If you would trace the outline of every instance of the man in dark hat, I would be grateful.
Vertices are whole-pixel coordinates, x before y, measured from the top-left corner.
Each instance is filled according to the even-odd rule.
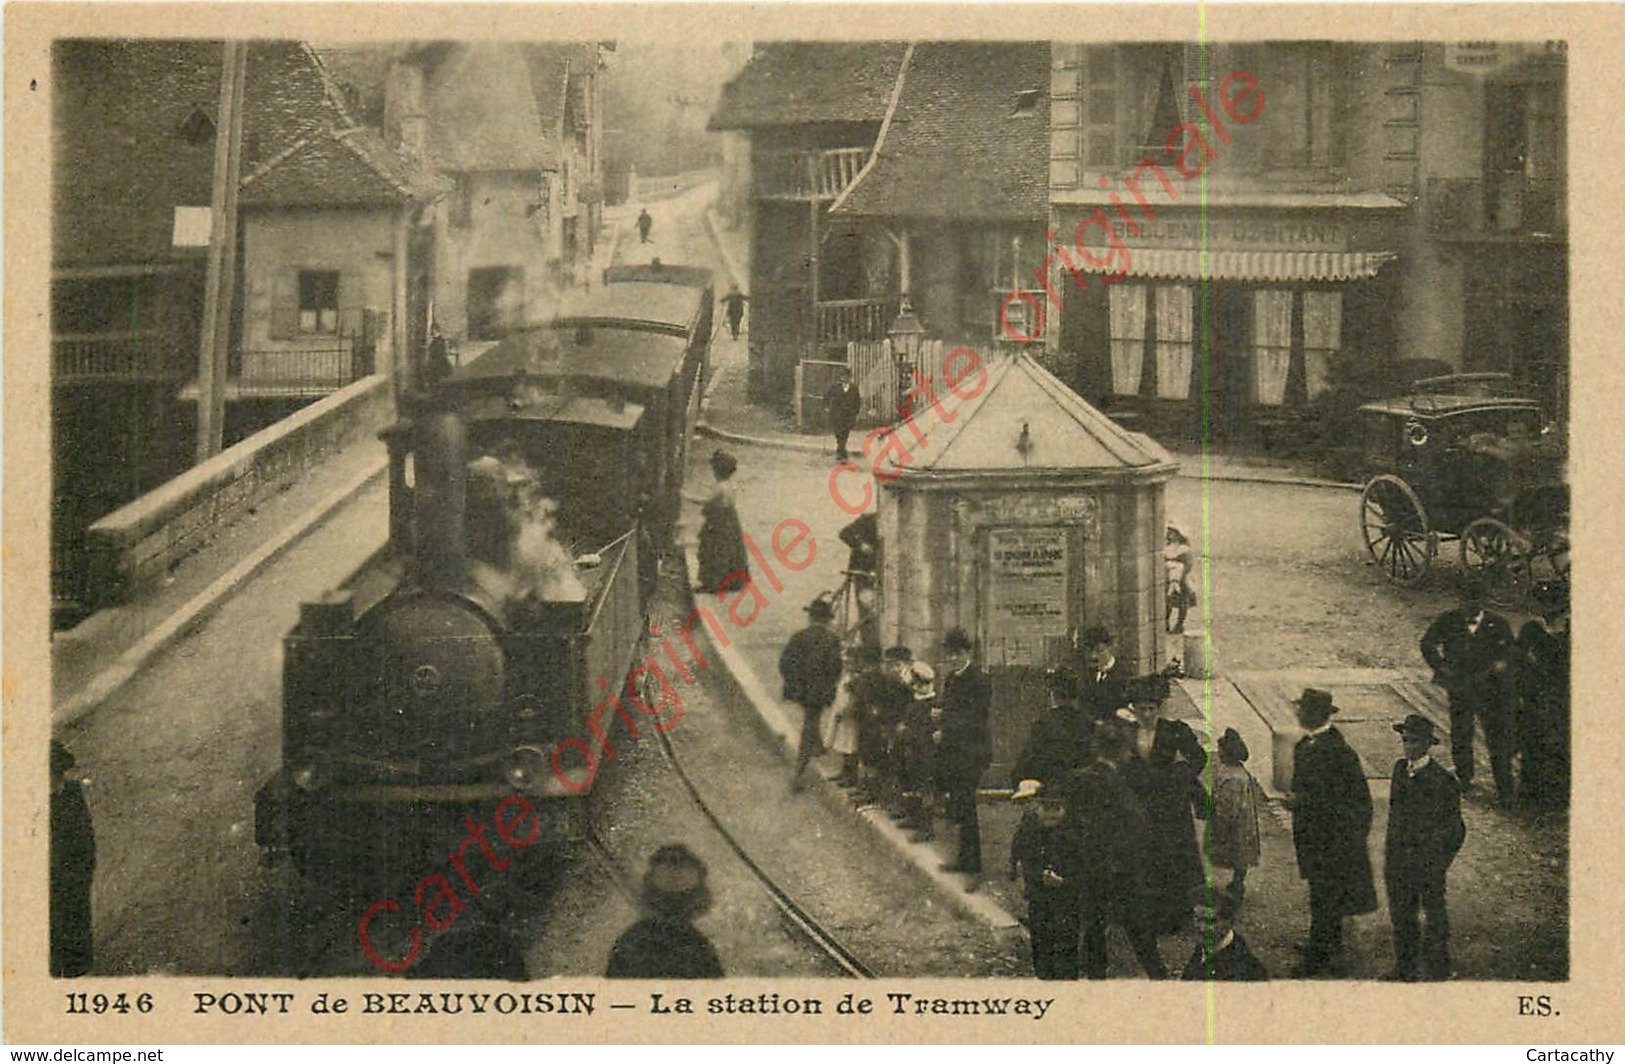
[[[1299,724],[1307,734],[1295,746],[1291,800],[1294,843],[1300,876],[1308,882],[1310,927],[1300,963],[1293,970],[1294,977],[1310,977],[1324,972],[1343,943],[1343,917],[1374,911],[1378,906],[1366,842],[1373,814],[1369,790],[1359,758],[1330,721],[1337,709],[1329,692],[1307,687],[1296,702]]]
[[[1451,752],[1454,771],[1463,789],[1469,788],[1474,774],[1474,720],[1483,726],[1499,803],[1508,808],[1514,803],[1514,780],[1512,764],[1514,740],[1511,716],[1510,663],[1516,654],[1512,630],[1505,618],[1486,609],[1481,588],[1470,584],[1459,607],[1443,612],[1432,622],[1420,640],[1420,652],[1434,672],[1434,681],[1449,694]]]
[[[862,403],[857,387],[852,381],[850,368],[842,367],[825,396],[830,428],[835,438],[838,463],[848,459],[847,441],[855,425]]]
[[[1235,925],[1241,901],[1225,888],[1215,886],[1205,891],[1210,896],[1199,899],[1198,940],[1181,977],[1187,981],[1266,981],[1270,976],[1262,963],[1251,951]]]
[[[1567,806],[1569,794],[1570,730],[1570,687],[1569,592],[1565,581],[1540,581],[1532,593],[1541,617],[1527,621],[1519,631],[1517,642],[1519,657],[1517,676],[1518,704],[1517,717],[1518,742],[1521,755],[1520,801],[1535,808],[1561,808]]]
[[[1049,780],[1027,779],[1013,799],[1026,806],[1012,842],[1010,864],[1013,879],[1018,872],[1023,879],[1034,974],[1040,979],[1077,979],[1079,974],[1080,894],[1083,883],[1082,859],[1076,831],[1066,821],[1067,805],[1062,788],[1051,788]]]
[[[640,243],[649,243],[653,220],[646,208],[641,208],[635,223],[640,236]]]
[[[979,822],[976,800],[979,784],[993,757],[989,715],[992,687],[986,674],[972,664],[973,644],[966,631],[956,627],[947,632],[943,644],[946,659],[941,691],[941,715],[938,757],[938,780],[945,797],[945,816],[959,827],[958,859],[944,866],[943,870],[971,876],[966,889],[974,889],[982,868]]]
[[[1110,630],[1102,625],[1093,625],[1083,631],[1080,638],[1083,660],[1079,699],[1082,709],[1091,722],[1106,720],[1128,702],[1128,688],[1133,677],[1128,666],[1116,657],[1116,639]]]
[[[802,788],[802,776],[811,759],[825,749],[819,731],[821,715],[834,702],[843,668],[843,654],[840,639],[830,628],[835,613],[827,597],[821,595],[808,606],[809,624],[792,636],[781,655],[779,666],[784,685],[784,697],[802,707],[804,716],[792,788],[796,792]]]
[[[1465,837],[1457,780],[1430,756],[1430,748],[1440,742],[1431,720],[1415,712],[1393,727],[1400,736],[1405,756],[1394,764],[1386,845],[1385,883],[1394,935],[1395,967],[1385,978],[1404,981],[1449,979],[1448,919],[1445,896],[1446,872]],[[1426,916],[1425,928],[1419,923],[1418,910]]]
[[[1027,782],[1047,779],[1053,788],[1063,790],[1071,786],[1077,777],[1093,760],[1091,744],[1093,726],[1078,704],[1078,684],[1076,673],[1062,665],[1046,672],[1047,710],[1033,723],[1029,736],[1013,772],[1012,781],[1019,794]]]
[[[610,954],[606,974],[610,978],[673,979],[720,978],[725,974],[710,939],[692,925],[694,920],[710,908],[711,896],[706,883],[707,868],[684,844],[662,846],[651,857],[642,885],[641,900],[644,916],[619,936]]]
[[[50,885],[49,914],[50,946],[49,970],[53,977],[78,977],[90,972],[93,960],[91,891],[95,865],[95,842],[93,826],[81,781],[68,778],[77,761],[61,741],[50,741]]]

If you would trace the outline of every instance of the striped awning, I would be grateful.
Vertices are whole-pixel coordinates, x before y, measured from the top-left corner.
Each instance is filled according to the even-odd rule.
[[[1283,282],[1362,280],[1373,277],[1385,263],[1397,257],[1397,253],[1388,251],[1305,252],[1270,250],[1203,250],[1192,248],[1171,248],[1139,249],[1129,248],[1127,275],[1138,277]],[[1095,266],[1082,257],[1074,257],[1083,272],[1115,274],[1123,266],[1117,256],[1108,256],[1102,248],[1094,257],[1109,259],[1104,266]]]

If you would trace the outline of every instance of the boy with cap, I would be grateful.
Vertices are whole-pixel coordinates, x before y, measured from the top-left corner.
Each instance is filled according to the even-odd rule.
[[[1446,872],[1465,837],[1457,780],[1430,756],[1430,748],[1440,742],[1431,719],[1413,712],[1393,728],[1400,736],[1405,755],[1393,767],[1387,839],[1385,881],[1394,936],[1395,968],[1384,978],[1397,981],[1440,980],[1449,978],[1448,919],[1445,896]],[[1419,923],[1419,910],[1426,915],[1425,928]]]
[[[784,698],[803,707],[803,722],[795,771],[791,786],[793,791],[801,790],[803,773],[814,756],[824,751],[824,746],[820,734],[820,720],[825,710],[834,702],[843,668],[843,651],[839,638],[830,627],[834,617],[833,608],[827,596],[821,595],[806,608],[809,618],[808,626],[792,636],[781,655],[779,666],[783,682]]]
[[[1026,807],[1012,843],[1010,861],[1012,879],[1019,873],[1023,879],[1034,974],[1040,979],[1077,979],[1079,975],[1079,943],[1081,928],[1080,892],[1083,881],[1077,831],[1067,822],[1064,792],[1047,780],[1029,779],[1013,798]]]
[[[683,844],[663,846],[652,855],[642,884],[641,901],[645,916],[619,936],[610,954],[606,972],[607,978],[722,978],[724,973],[716,952],[708,938],[694,926],[692,921],[710,909],[711,897],[706,882],[707,869],[703,862]]]

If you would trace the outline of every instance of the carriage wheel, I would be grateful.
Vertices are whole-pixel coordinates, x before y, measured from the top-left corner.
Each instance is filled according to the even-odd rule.
[[[1413,490],[1398,476],[1382,475],[1368,482],[1361,495],[1361,525],[1365,543],[1373,559],[1391,581],[1405,585],[1414,584],[1429,570],[1433,552],[1433,543],[1425,509]]]
[[[1526,579],[1529,564],[1525,541],[1505,523],[1495,518],[1485,517],[1473,521],[1464,529],[1460,539],[1462,562],[1469,574],[1482,580],[1486,595],[1499,606],[1515,602]]]

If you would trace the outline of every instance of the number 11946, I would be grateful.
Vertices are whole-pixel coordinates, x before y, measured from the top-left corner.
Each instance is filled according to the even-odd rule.
[[[154,1007],[151,993],[141,993],[132,1000],[128,994],[121,992],[115,995],[76,993],[67,993],[67,1014],[102,1015],[111,1012],[127,1014],[133,1010],[142,1014],[150,1013]]]

